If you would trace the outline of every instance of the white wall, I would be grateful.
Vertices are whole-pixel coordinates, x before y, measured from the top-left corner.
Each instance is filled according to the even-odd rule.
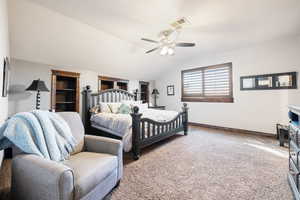
[[[98,73],[93,71],[87,70],[80,68],[63,67],[59,67],[43,64],[22,60],[16,59],[12,59],[11,66],[11,75],[9,91],[10,94],[9,99],[9,114],[10,116],[18,112],[29,111],[35,108],[35,103],[36,93],[27,91],[24,90],[31,84],[32,80],[41,79],[45,82],[49,90],[51,89],[51,69],[62,70],[80,73],[80,86],[82,91],[86,85],[90,85],[93,92],[96,92],[98,87]],[[50,109],[51,100],[50,93],[42,92],[41,95],[41,109],[47,110]],[[128,91],[131,92],[139,87],[139,80],[129,80],[129,86]],[[80,112],[82,109],[82,96],[80,99]],[[151,81],[152,85],[154,83]]]
[[[7,1],[5,0],[0,0],[0,125],[5,121],[7,117],[8,107],[8,103],[7,98],[3,98],[2,95],[3,73],[3,59],[5,56],[9,56],[9,46],[8,31],[7,12]],[[3,152],[0,152],[0,167],[3,157]]]
[[[134,44],[113,35],[106,28],[98,29],[86,23],[80,21],[34,3],[29,0],[9,0],[9,19],[11,56],[18,59],[32,61],[38,63],[42,63],[51,64],[57,66],[76,66],[110,76],[120,77],[132,80],[136,79],[140,80],[142,79],[153,80],[156,75],[159,74],[159,70],[162,64],[170,61],[162,57],[157,53],[150,55],[144,53],[152,47],[151,44],[141,41],[140,39],[144,33],[135,30],[140,36],[135,37]],[[112,19],[108,19],[109,26],[116,27],[118,30],[126,32],[115,23],[112,23]],[[96,3],[92,1],[84,5],[96,5],[107,4],[103,1]],[[71,1],[69,9],[73,6],[78,6],[78,2]],[[142,27],[137,30],[144,30]],[[115,6],[117,7],[122,8],[122,6]],[[82,8],[80,10],[87,10]],[[130,29],[128,25],[127,29]]]
[[[277,90],[245,91],[240,91],[240,76],[264,74],[267,73],[275,73],[293,71],[300,72],[300,36],[295,38],[283,39],[276,41],[270,41],[263,44],[216,55],[200,55],[196,58],[192,58],[176,65],[173,70],[163,74],[156,82],[156,86],[159,90],[160,94],[159,101],[159,105],[166,105],[168,109],[180,109],[181,105],[181,70],[196,67],[206,66],[228,62],[233,62],[233,85],[234,103],[206,103],[194,102],[188,103],[190,110],[190,121],[200,123],[226,127],[244,129],[269,133],[275,133],[275,127],[276,123],[287,123],[287,104],[296,104],[300,105],[300,90]],[[166,96],[166,85],[175,85],[175,96]],[[300,79],[298,74],[298,88],[300,87],[299,80]]]
[[[9,99],[9,116],[19,112],[29,111],[35,109],[36,92],[25,91],[26,88],[31,84],[32,80],[41,79],[45,82],[49,90],[51,90],[51,70],[62,70],[76,72],[80,73],[80,82],[81,90],[83,90],[86,85],[90,85],[92,90],[95,91],[97,90],[97,82],[98,74],[92,71],[72,68],[57,67],[49,65],[37,63],[21,60],[16,59],[12,59],[11,66],[11,75],[9,91],[10,94]],[[50,96],[50,92],[41,92],[41,109],[47,110],[50,109],[51,100]],[[81,109],[81,103],[80,106]]]

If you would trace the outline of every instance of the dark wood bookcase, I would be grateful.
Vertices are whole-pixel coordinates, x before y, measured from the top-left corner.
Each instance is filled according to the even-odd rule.
[[[104,76],[98,76],[98,79],[99,91],[101,91],[109,89],[121,89],[127,91],[128,89],[128,82],[130,81],[123,79],[110,77]]]
[[[51,109],[55,110],[57,112],[68,111],[72,111],[79,112],[79,98],[80,90],[79,81],[80,75],[79,73],[62,71],[54,70],[52,70],[51,99]]]

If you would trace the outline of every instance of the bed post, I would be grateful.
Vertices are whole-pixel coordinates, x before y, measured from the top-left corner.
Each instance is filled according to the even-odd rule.
[[[134,94],[133,92],[134,96],[134,100],[137,101],[138,99],[138,89],[134,90]]]
[[[188,135],[188,110],[187,103],[183,103],[183,105],[182,109],[184,114],[183,117],[184,115],[183,121],[184,135]]]
[[[86,133],[88,133],[90,129],[91,126],[90,121],[90,116],[91,118],[90,114],[91,98],[91,94],[92,90],[91,90],[89,85],[88,84],[83,92],[84,94],[84,101],[85,101],[83,105],[85,106],[84,109],[85,116],[84,114],[85,120],[84,118],[85,129]]]
[[[132,119],[132,148],[133,158],[134,160],[138,160],[140,156],[140,122],[142,114],[140,112],[139,114],[139,109],[136,105],[134,108],[133,106],[133,113],[131,113]]]

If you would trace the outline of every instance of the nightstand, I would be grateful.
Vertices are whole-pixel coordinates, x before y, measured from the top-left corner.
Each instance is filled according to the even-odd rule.
[[[150,109],[165,110],[165,106],[149,106]]]

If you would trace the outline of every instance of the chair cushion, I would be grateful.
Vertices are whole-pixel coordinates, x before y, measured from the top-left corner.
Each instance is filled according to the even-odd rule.
[[[62,162],[67,166],[73,169],[75,180],[74,186],[75,188],[75,199],[80,199],[91,191],[108,176],[115,171],[118,165],[118,161],[117,157],[109,154],[99,153],[85,152],[81,152],[70,157],[70,159]]]
[[[74,112],[59,112],[58,114],[67,122],[70,127],[71,131],[77,142],[77,144],[75,148],[75,151],[71,153],[71,155],[74,154],[81,152],[83,150],[84,142],[84,127],[81,119],[78,113]]]

